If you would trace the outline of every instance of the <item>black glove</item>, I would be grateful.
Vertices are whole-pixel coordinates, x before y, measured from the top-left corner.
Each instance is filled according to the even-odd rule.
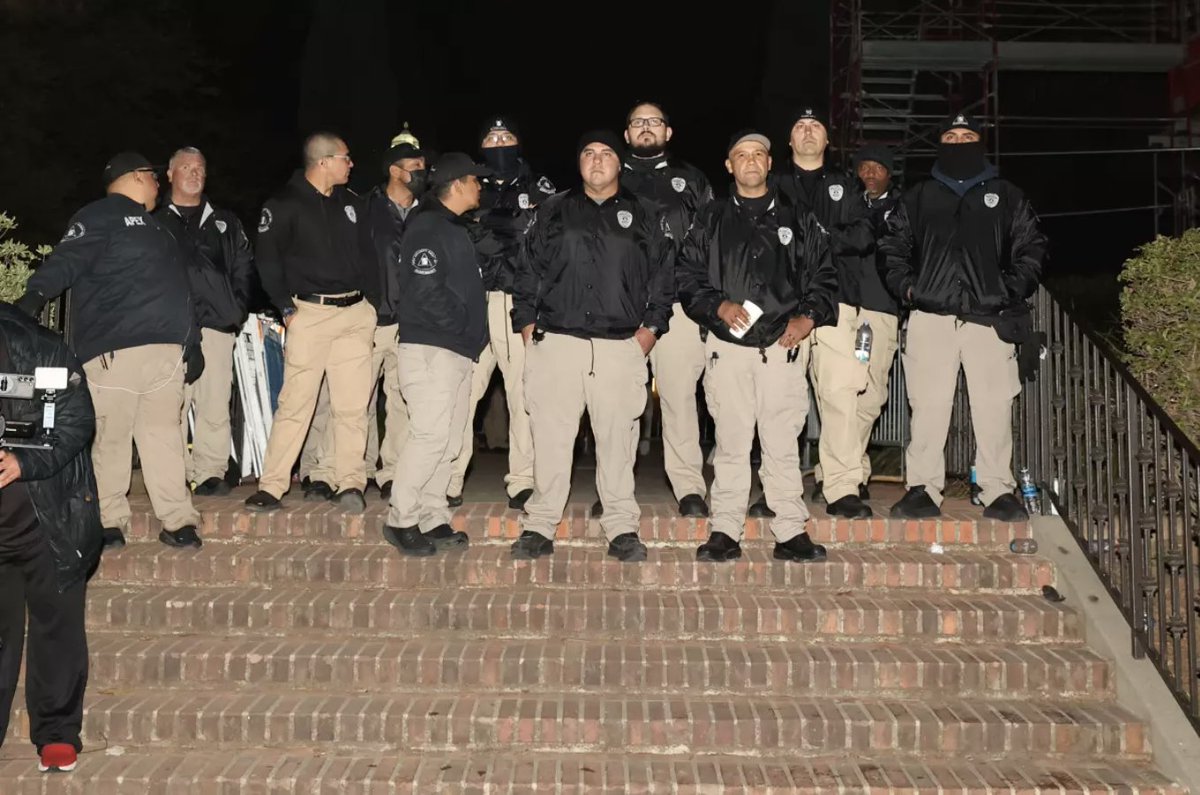
[[[29,291],[14,303],[16,307],[30,316],[36,318],[41,311],[45,303],[45,298],[39,293],[35,291]]]
[[[205,360],[200,346],[197,342],[185,346],[183,359],[186,368],[185,373],[185,383],[189,385],[195,383],[202,374],[205,366]]]

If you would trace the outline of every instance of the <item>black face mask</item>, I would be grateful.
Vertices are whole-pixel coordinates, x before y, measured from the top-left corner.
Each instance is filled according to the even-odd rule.
[[[427,169],[416,169],[407,172],[409,175],[409,180],[405,185],[414,196],[418,196],[423,193],[427,185]]]
[[[485,163],[502,179],[510,179],[518,174],[520,159],[520,148],[518,144],[509,146],[493,147],[481,149]]]
[[[976,176],[983,172],[986,165],[986,151],[983,141],[953,144],[943,143],[939,145],[937,157],[937,166],[942,173],[955,180],[965,180]]]

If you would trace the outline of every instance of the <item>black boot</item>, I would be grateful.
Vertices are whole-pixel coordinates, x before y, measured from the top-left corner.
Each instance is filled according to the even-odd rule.
[[[442,524],[423,534],[428,539],[439,549],[458,548],[465,548],[469,542],[466,532],[456,531],[448,524]]]
[[[606,554],[622,562],[639,562],[647,560],[647,549],[635,532],[620,534],[611,540]]]
[[[689,494],[680,500],[678,508],[680,516],[694,518],[708,517],[710,515],[709,508],[703,497],[698,494]]]
[[[553,554],[554,548],[553,541],[533,531],[524,531],[521,535],[511,546],[511,556],[515,559],[533,560],[539,557]]]
[[[890,513],[891,518],[917,519],[935,518],[941,515],[940,509],[928,495],[924,486],[915,486],[908,489],[904,497],[892,506]]]
[[[786,542],[775,544],[773,555],[774,559],[799,562],[818,562],[826,560],[827,556],[826,548],[822,545],[813,543],[806,531],[790,539]]]
[[[435,556],[437,549],[435,544],[424,536],[417,526],[400,528],[385,525],[383,531],[384,538],[404,555],[419,557]]]
[[[827,504],[826,513],[831,516],[855,519],[863,519],[872,517],[873,513],[872,509],[861,500],[857,495],[851,494],[840,498],[832,503]]]
[[[724,533],[714,530],[706,541],[698,548],[696,556],[697,561],[716,562],[724,562],[740,558],[742,554],[740,543]]]

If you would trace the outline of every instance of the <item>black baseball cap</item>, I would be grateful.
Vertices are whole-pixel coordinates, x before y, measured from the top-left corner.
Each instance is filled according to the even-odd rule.
[[[425,156],[424,151],[409,143],[402,143],[397,145],[392,146],[385,152],[382,163],[385,175],[391,166],[401,160],[406,159],[420,158]]]
[[[475,162],[467,154],[460,152],[449,152],[442,155],[429,170],[429,178],[432,183],[442,185],[472,175],[479,177],[492,175],[493,171],[489,167]]]
[[[107,187],[120,177],[128,173],[141,170],[159,171],[162,167],[153,165],[149,160],[139,153],[128,151],[115,154],[105,166],[103,174],[104,186]]]

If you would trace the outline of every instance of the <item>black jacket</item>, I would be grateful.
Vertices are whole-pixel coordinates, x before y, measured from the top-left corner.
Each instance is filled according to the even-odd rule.
[[[50,449],[17,449],[9,451],[20,462],[22,483],[27,487],[38,521],[38,531],[45,534],[54,560],[59,590],[63,591],[84,581],[96,567],[101,553],[103,533],[90,448],[95,429],[94,409],[82,366],[57,335],[41,327],[10,304],[0,303],[0,344],[6,345],[10,367],[18,374],[33,374],[36,367],[63,367],[69,370],[68,387],[55,398],[55,445]],[[9,420],[42,423],[44,404],[40,399],[28,400],[0,398],[0,413]]]
[[[815,178],[810,192],[800,177],[800,170],[791,160],[773,176],[773,183],[799,211],[810,211],[830,235],[832,256],[837,269],[839,286],[837,301],[854,306],[862,306],[863,280],[877,279],[874,268],[864,267],[868,263],[873,265],[876,237],[869,213],[861,199],[861,189],[856,176],[823,167],[813,172]]]
[[[397,323],[397,305],[399,297],[394,291],[401,261],[400,245],[403,234],[424,204],[416,200],[404,215],[387,194],[385,186],[375,186],[363,199],[364,215],[360,230],[366,237],[365,249],[374,254],[378,286],[373,290],[378,296],[376,305],[378,327]],[[430,196],[429,201],[437,201]]]
[[[476,361],[488,342],[486,301],[476,252],[466,227],[469,221],[453,214],[437,198],[427,198],[428,205],[415,215],[406,230],[400,246],[400,267],[396,269],[391,295],[398,296],[399,342],[441,347]]]
[[[623,339],[632,336],[639,326],[654,327],[660,335],[668,330],[675,280],[671,265],[672,242],[655,206],[623,189],[600,205],[587,196],[582,188],[576,188],[544,201],[526,234],[514,286],[512,319],[515,332],[534,322],[540,329],[585,338]]]
[[[361,291],[376,307],[379,301],[377,273],[363,245],[365,238],[359,231],[358,214],[363,208],[357,196],[343,186],[335,186],[328,198],[317,191],[301,172],[296,172],[281,191],[265,203],[260,219],[256,244],[256,260],[264,289],[274,305],[281,310],[295,307],[291,296],[301,294],[334,294]]]
[[[520,172],[512,181],[503,182],[494,177],[480,178],[482,189],[479,208],[470,214],[470,219],[475,222],[469,227],[479,252],[485,289],[512,292],[517,260],[523,236],[533,218],[537,206],[556,192],[554,185],[547,177],[534,173],[525,162],[521,161]]]
[[[888,218],[886,235],[880,241],[883,275],[889,290],[906,306],[930,313],[963,316],[976,315],[993,316],[1026,300],[1036,291],[1046,250],[1046,239],[1038,229],[1036,216],[1022,192],[1013,184],[994,176],[986,176],[969,187],[964,196],[937,179],[926,180],[907,192]]]
[[[857,302],[849,302],[859,307],[888,314],[899,314],[899,304],[883,282],[880,269],[883,257],[876,243],[867,254],[859,255],[844,255],[843,268],[854,273],[854,278],[858,288]],[[886,233],[886,220],[898,202],[901,194],[897,188],[893,187],[885,194],[873,201],[868,198],[865,191],[860,190],[857,195],[867,211],[873,228],[876,242]]]
[[[199,340],[192,297],[181,251],[174,236],[138,203],[122,195],[113,194],[87,205],[73,216],[65,236],[27,282],[27,295],[35,294],[41,304],[71,288],[71,346],[80,360],[85,362],[101,354],[132,347],[153,344],[187,344]],[[22,309],[35,302],[21,301]]]
[[[153,215],[173,233],[179,243],[187,270],[198,322],[201,327],[226,332],[238,332],[246,319],[253,278],[253,254],[242,224],[233,212],[214,208],[207,198],[202,198],[202,208],[197,217],[190,223],[173,203],[162,204]]]
[[[722,339],[735,344],[760,348],[775,343],[785,330],[790,318],[809,315],[819,327],[836,321],[837,276],[829,253],[828,236],[810,212],[799,213],[785,198],[772,194],[768,209],[754,215],[736,194],[703,207],[683,243],[677,271],[679,297],[690,318]],[[716,313],[723,299],[741,303],[750,299],[765,312],[739,341]]]
[[[687,163],[665,154],[654,158],[627,157],[621,171],[621,185],[635,195],[651,201],[662,209],[677,245],[681,244],[699,210],[713,200],[713,192],[710,184],[703,172]]]

